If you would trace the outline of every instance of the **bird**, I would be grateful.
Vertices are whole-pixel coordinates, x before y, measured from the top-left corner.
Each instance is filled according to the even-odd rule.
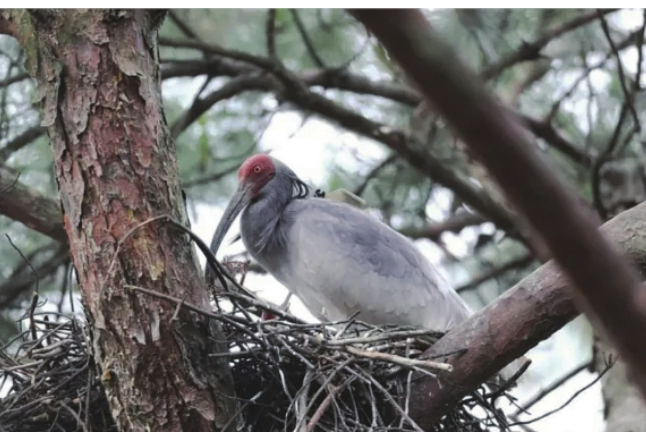
[[[214,233],[209,249],[215,255],[234,220],[241,214],[240,229],[243,242],[248,252],[259,264],[299,298],[312,315],[322,321],[332,322],[346,320],[356,315],[356,319],[374,325],[390,324],[419,327],[433,331],[445,332],[466,320],[474,312],[410,240],[366,212],[345,203],[312,196],[311,189],[284,163],[266,154],[256,154],[245,160],[238,171],[238,187],[228,204]]]

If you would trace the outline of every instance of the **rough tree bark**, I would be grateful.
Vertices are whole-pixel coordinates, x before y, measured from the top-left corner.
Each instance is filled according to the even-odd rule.
[[[449,407],[454,404],[506,365],[549,337],[579,314],[572,299],[572,286],[554,261],[550,261],[536,270],[506,292],[495,301],[449,332],[431,347],[426,354],[440,361],[452,363],[454,371],[441,377],[441,386],[427,376],[419,378],[412,389],[410,415],[422,428],[426,428]],[[602,234],[617,244],[624,254],[643,275],[646,271],[646,201],[637,206],[620,214],[600,227]],[[455,353],[466,348],[466,353],[445,357],[441,353]],[[635,397],[638,391],[634,387]]]
[[[161,222],[142,223],[164,213],[188,224],[179,184],[174,142],[168,132],[161,101],[156,30],[164,19],[164,12],[137,10],[5,10],[0,15],[0,27],[17,38],[25,49],[27,69],[36,78],[43,111],[42,124],[47,127],[55,159],[55,168],[68,242],[92,327],[95,355],[114,417],[120,429],[130,431],[209,431],[222,428],[235,413],[232,381],[227,364],[208,354],[221,350],[223,335],[201,316],[181,310],[174,321],[175,307],[169,303],[123,290],[127,283],[179,297],[208,310],[208,298],[195,255],[187,238]]]

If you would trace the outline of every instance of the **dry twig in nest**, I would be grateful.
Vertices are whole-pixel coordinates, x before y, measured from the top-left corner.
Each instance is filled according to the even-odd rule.
[[[28,313],[29,325],[19,336],[0,350],[0,388],[5,396],[0,398],[0,431],[116,431],[116,426],[112,418],[104,392],[97,375],[93,360],[88,348],[91,344],[88,324],[69,316],[53,313],[39,313],[35,311],[38,297],[34,294],[34,300]]]
[[[230,351],[211,355],[229,358],[244,426],[239,429],[251,431],[413,431],[421,429],[408,415],[410,390],[415,385],[413,375],[433,375],[439,370],[450,371],[450,365],[418,357],[442,335],[421,329],[387,326],[373,326],[353,320],[329,324],[307,323],[261,300],[235,282],[235,293],[216,289],[212,311],[204,311],[180,299],[134,286],[123,286],[132,295],[152,295],[221,322],[227,336]],[[0,350],[0,386],[7,394],[0,399],[0,431],[116,431],[90,351],[91,344],[88,323],[63,315],[38,313],[36,297],[26,315],[29,326],[19,338]],[[508,430],[507,418],[496,406],[496,399],[506,395],[503,391],[490,392],[483,386],[444,415],[433,427],[436,431],[467,431]],[[261,320],[262,313],[281,318],[276,320]],[[245,266],[223,263],[231,269],[244,270]]]

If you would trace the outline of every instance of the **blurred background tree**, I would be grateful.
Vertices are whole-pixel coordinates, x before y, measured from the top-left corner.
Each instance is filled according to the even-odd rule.
[[[475,309],[486,305],[541,264],[533,251],[526,246],[512,210],[483,170],[419,97],[379,44],[365,29],[342,10],[311,9],[303,10],[274,9],[268,10],[172,10],[160,31],[162,76],[166,115],[176,143],[182,181],[195,228],[207,242],[217,222],[217,214],[236,185],[235,171],[246,156],[269,150],[316,187],[328,192],[342,186],[361,196],[376,216],[416,241]],[[429,10],[426,16],[469,66],[480,74],[494,93],[520,115],[552,169],[606,220],[646,199],[642,123],[646,110],[643,88],[645,12],[640,10]],[[23,314],[38,278],[40,291],[52,307],[67,310],[76,296],[70,262],[59,229],[60,219],[46,215],[58,205],[51,150],[40,122],[39,109],[32,104],[37,92],[23,65],[24,55],[15,40],[0,35],[0,176],[15,189],[27,188],[49,198],[49,205],[26,198],[16,201],[4,185],[0,189],[0,225],[11,241],[0,236],[0,341],[10,341],[18,331],[16,321]],[[581,318],[530,354],[535,359],[527,389],[518,391],[528,398],[548,384],[576,370],[571,391],[592,379],[586,368],[601,368],[604,350],[595,345],[596,362],[592,362],[593,340],[589,327]],[[558,415],[531,426],[579,429],[601,428],[604,415],[611,429],[643,429],[643,413],[632,404],[621,412],[622,423],[612,421],[614,410],[632,391],[624,378],[610,374],[603,379],[604,413],[598,387],[585,392],[595,394],[598,407],[588,405],[588,418],[555,420]],[[559,405],[569,395],[563,394],[551,399],[546,409]],[[16,250],[28,258],[38,277]]]

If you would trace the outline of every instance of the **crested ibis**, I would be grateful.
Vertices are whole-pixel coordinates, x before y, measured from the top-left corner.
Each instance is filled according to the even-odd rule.
[[[310,196],[309,187],[299,179],[293,171],[280,161],[265,154],[257,154],[247,159],[241,166],[238,173],[239,185],[228,205],[216,229],[211,244],[211,251],[215,254],[235,218],[242,212],[240,225],[243,242],[250,255],[264,268],[299,298],[314,316],[323,321],[343,321],[359,311],[357,319],[372,324],[392,324],[417,326],[437,331],[446,331],[465,320],[472,312],[462,299],[441,276],[411,241],[361,210],[347,204]]]

